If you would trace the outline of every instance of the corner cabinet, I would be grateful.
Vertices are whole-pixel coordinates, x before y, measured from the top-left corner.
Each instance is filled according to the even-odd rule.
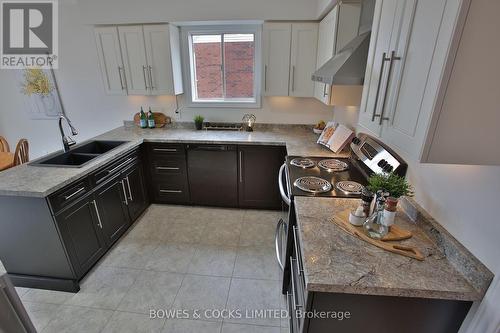
[[[314,84],[311,79],[311,75],[314,71],[316,66],[316,58],[318,34],[318,24],[314,22],[308,22],[304,23],[264,23],[263,34],[263,72],[263,91],[266,96],[274,96],[313,97],[314,93]]]
[[[479,151],[475,147],[495,140],[484,140],[485,136],[476,133],[489,132],[483,130],[488,117],[469,116],[470,108],[456,113],[454,119],[443,116],[442,107],[447,105],[446,98],[450,85],[465,84],[470,88],[462,90],[462,94],[455,94],[455,100],[471,101],[469,91],[478,91],[480,95],[484,90],[472,84],[466,74],[459,80],[450,81],[453,65],[458,66],[456,55],[467,47],[460,41],[465,32],[464,28],[473,22],[469,18],[476,3],[465,0],[455,1],[377,0],[376,5],[365,83],[359,120],[359,130],[371,132],[408,159],[421,162],[479,164],[500,164],[500,154],[490,154],[494,150],[483,149],[483,157],[472,154],[464,154],[463,151]],[[470,73],[482,68],[483,76],[490,72],[487,65],[478,68],[474,57],[476,48],[472,47],[469,53],[471,66]],[[496,7],[493,3],[480,5],[486,15],[488,6]],[[492,29],[485,29],[478,35],[493,34]],[[495,63],[492,56],[489,61],[485,60],[491,67]],[[475,85],[482,85],[482,79],[477,79]],[[458,103],[452,108],[455,110],[464,103]],[[469,45],[478,40],[470,38]],[[476,126],[468,126],[475,120]],[[483,45],[487,47],[486,38]],[[465,124],[456,126],[452,124]],[[461,66],[466,66],[466,61]]]
[[[174,95],[183,94],[179,38],[179,28],[170,24],[152,24],[150,25],[132,25],[108,27],[95,27],[95,34],[102,77],[105,88],[106,94],[125,95]]]

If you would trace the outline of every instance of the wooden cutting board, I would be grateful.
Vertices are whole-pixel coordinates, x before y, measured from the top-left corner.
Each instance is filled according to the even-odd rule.
[[[357,227],[349,223],[348,219],[345,218],[345,211],[335,215],[331,221],[337,225],[346,232],[371,244],[387,251],[419,260],[422,261],[424,260],[422,253],[417,249],[413,247],[400,245],[401,244],[387,243],[388,239],[384,240],[378,240],[370,238],[369,236],[365,234],[361,227]],[[394,225],[390,228],[393,229]]]
[[[165,126],[166,124],[170,124],[171,122],[171,118],[162,113],[158,112],[153,112],[153,116],[155,121],[155,127],[157,128],[161,128]],[[134,123],[138,126],[140,126],[140,113],[136,113],[134,116]]]
[[[396,225],[394,225],[390,227],[390,232],[380,240],[385,241],[398,241],[408,239],[412,237],[412,233],[411,232],[400,227]],[[350,210],[345,210],[337,214],[337,216],[348,223],[352,226],[356,228],[359,228],[362,232],[362,226],[358,227],[353,225],[349,223],[349,218]]]

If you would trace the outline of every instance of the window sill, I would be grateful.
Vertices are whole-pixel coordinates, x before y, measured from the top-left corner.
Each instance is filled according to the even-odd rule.
[[[261,102],[260,98],[256,100],[258,101],[252,102],[198,102],[192,101],[187,103],[187,106],[191,108],[246,108],[257,109],[261,108]]]

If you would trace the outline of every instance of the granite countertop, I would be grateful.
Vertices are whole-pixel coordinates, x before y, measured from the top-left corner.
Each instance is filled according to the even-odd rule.
[[[294,197],[303,262],[306,287],[309,291],[411,297],[472,301],[481,300],[493,277],[492,273],[442,227],[426,213],[412,199],[403,199],[400,206],[409,207],[415,211],[408,215],[399,210],[395,223],[412,232],[413,237],[400,243],[417,247],[425,257],[424,262],[382,250],[345,232],[332,222],[332,216],[346,209],[354,209],[359,200],[330,198]],[[409,219],[413,215],[417,222]]]
[[[127,143],[95,159],[88,164],[80,168],[47,167],[33,166],[26,164],[0,172],[0,195],[38,197],[45,197],[67,185],[99,168],[109,162],[123,155],[144,142],[171,142],[196,143],[245,144],[286,146],[288,155],[309,156],[322,156],[329,157],[346,155],[346,153],[335,154],[324,147],[316,143],[318,136],[312,132],[311,126],[297,125],[281,125],[277,126],[263,125],[253,132],[235,131],[197,131],[193,129],[182,128],[142,129],[135,127],[120,127],[93,138],[97,140],[107,140],[128,141]]]

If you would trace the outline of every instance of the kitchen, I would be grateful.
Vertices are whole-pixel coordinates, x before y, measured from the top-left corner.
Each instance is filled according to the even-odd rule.
[[[499,328],[497,243],[498,225],[490,212],[498,205],[499,171],[497,98],[499,46],[491,32],[499,30],[493,14],[499,5],[484,1],[291,1],[215,2],[210,8],[193,0],[181,2],[58,1],[59,68],[44,70],[62,104],[48,117],[33,116],[33,98],[21,93],[22,70],[0,70],[2,102],[0,133],[10,144],[27,137],[30,147],[30,162],[0,172],[0,258],[30,319],[23,318],[39,331],[281,332],[359,331],[369,329],[378,332],[497,332]],[[402,243],[418,249],[424,260],[391,253],[350,234],[333,220],[346,210],[355,211],[361,194],[345,200],[337,186],[341,181],[354,180],[364,187],[372,174],[393,172],[406,177],[415,197],[399,199],[396,224],[414,235]],[[305,310],[350,311],[351,317],[340,320],[291,317],[212,319],[150,318],[150,309],[192,310],[199,308],[252,310],[285,309],[300,306]],[[318,143],[312,127],[321,120],[340,124],[356,133],[346,137],[337,153]],[[142,107],[172,120],[162,128],[140,129],[132,120]],[[323,194],[312,194],[277,176],[282,168],[281,176],[327,178]],[[64,137],[74,158],[92,158],[80,167],[54,167],[60,162]],[[241,130],[196,130],[192,119],[201,114],[206,124],[242,126]],[[202,69],[203,45],[219,48]],[[321,167],[333,159],[348,170],[329,171]],[[296,157],[309,157],[310,168],[291,164]],[[74,238],[95,229],[97,238]],[[230,53],[234,45],[246,45],[245,52]],[[275,230],[278,222],[278,247],[281,258],[276,258]],[[74,130],[57,116],[64,111]],[[477,49],[489,49],[477,64]],[[378,165],[378,153],[387,157]]]

